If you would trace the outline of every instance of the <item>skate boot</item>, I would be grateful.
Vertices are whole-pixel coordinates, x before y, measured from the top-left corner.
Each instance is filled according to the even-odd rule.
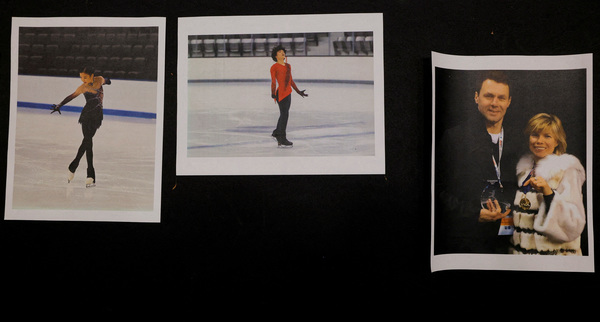
[[[68,183],[69,183],[73,180],[75,172],[78,166],[78,163],[75,161],[73,161],[68,167],[68,176],[67,174]]]
[[[293,143],[287,140],[288,139],[284,136],[279,136],[278,138],[277,136],[278,146],[279,147],[285,148],[288,147],[293,147]]]
[[[85,182],[86,184],[86,188],[88,188],[95,187],[96,183],[95,185],[95,180],[93,178],[89,177],[88,177]]]
[[[88,168],[87,171],[87,178],[85,184],[86,182],[86,188],[95,187],[95,172],[94,168]]]

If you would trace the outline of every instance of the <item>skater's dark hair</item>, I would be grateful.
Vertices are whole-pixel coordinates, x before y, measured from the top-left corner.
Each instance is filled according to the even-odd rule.
[[[80,68],[80,73],[84,73],[90,75],[94,75],[95,73],[95,68],[90,66],[86,66],[81,69]]]
[[[272,51],[271,56],[274,61],[277,62],[276,56],[278,51],[283,50],[287,55],[286,49],[281,45],[277,45],[279,46],[275,46]]]

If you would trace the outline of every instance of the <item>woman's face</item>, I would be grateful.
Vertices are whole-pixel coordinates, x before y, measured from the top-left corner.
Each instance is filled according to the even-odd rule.
[[[558,144],[555,133],[548,128],[536,133],[531,133],[529,137],[529,148],[532,153],[539,159],[543,158],[548,155],[553,153]]]
[[[82,82],[86,84],[93,83],[93,75],[90,75],[86,73],[80,73],[80,77],[82,81]]]

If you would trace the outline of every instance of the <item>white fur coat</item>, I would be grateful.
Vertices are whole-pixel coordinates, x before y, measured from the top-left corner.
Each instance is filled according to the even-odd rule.
[[[568,154],[557,155],[551,154],[540,160],[535,164],[533,155],[529,154],[520,159],[517,165],[517,174],[520,187],[535,165],[535,175],[545,179],[555,193],[549,208],[545,203],[543,195],[534,191],[527,192],[526,196],[532,205],[528,212],[520,209],[519,204],[523,195],[521,189],[515,194],[513,217],[515,228],[512,240],[515,247],[514,253],[572,255],[580,255],[580,236],[586,224],[586,216],[582,198],[582,187],[585,180],[585,170],[577,158]]]

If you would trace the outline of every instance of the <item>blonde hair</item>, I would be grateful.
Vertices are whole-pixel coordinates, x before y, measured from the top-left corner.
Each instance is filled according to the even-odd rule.
[[[566,134],[560,120],[557,116],[545,113],[539,113],[530,119],[525,128],[524,133],[529,136],[534,133],[540,133],[545,130],[548,129],[553,133],[558,145],[555,149],[554,154],[560,155],[567,152],[566,151],[567,144],[566,139]]]

